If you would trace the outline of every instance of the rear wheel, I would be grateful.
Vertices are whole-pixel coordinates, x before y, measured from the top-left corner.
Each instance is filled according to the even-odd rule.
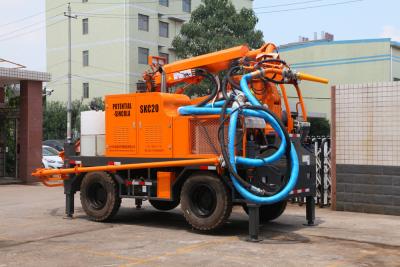
[[[83,179],[80,191],[80,195],[82,207],[91,220],[98,221],[106,221],[112,218],[117,212],[119,208],[121,203],[121,199],[119,196],[116,183],[110,175],[104,172],[94,172],[90,173],[87,173]]]
[[[231,196],[227,187],[215,174],[209,173],[196,173],[189,177],[185,182],[182,188],[181,195],[181,205],[186,221],[195,229],[203,231],[207,231],[216,229],[222,226],[230,216],[232,209],[232,203]]]
[[[150,204],[156,209],[158,210],[165,211],[171,210],[175,208],[179,205],[179,201],[167,201],[153,200],[149,200]]]
[[[285,210],[287,205],[287,200],[269,205],[266,205],[260,206],[259,210],[259,214],[260,222],[266,222],[271,221],[278,218],[278,217],[282,215]],[[243,208],[247,214],[248,213],[248,209],[246,205],[244,203]]]

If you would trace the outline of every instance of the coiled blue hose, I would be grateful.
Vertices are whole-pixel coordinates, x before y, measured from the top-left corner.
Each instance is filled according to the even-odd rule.
[[[265,166],[278,160],[284,155],[288,146],[287,145],[284,132],[279,123],[273,116],[262,110],[241,109],[243,115],[262,118],[271,125],[281,139],[281,143],[277,151],[268,157],[263,159],[254,159],[235,156],[235,146],[236,130],[238,115],[237,109],[228,108],[226,111],[230,116],[230,120],[228,132],[229,142],[228,140],[229,161],[235,172],[236,172],[236,164],[240,164],[244,166],[255,167]],[[291,147],[290,152],[291,172],[289,180],[285,187],[275,195],[269,196],[259,196],[254,194],[244,187],[241,184],[231,172],[230,176],[234,186],[241,196],[250,202],[258,204],[271,204],[279,202],[286,198],[296,185],[299,171],[299,166],[297,154],[293,144],[290,144]],[[206,115],[219,114],[223,111],[220,107],[224,104],[224,101],[219,101],[212,104],[209,103],[202,107],[190,106],[180,107],[178,110],[181,115]],[[255,106],[261,106],[258,100],[251,92],[247,83],[253,77],[249,74],[247,74],[242,77],[240,84],[242,91],[250,103]]]

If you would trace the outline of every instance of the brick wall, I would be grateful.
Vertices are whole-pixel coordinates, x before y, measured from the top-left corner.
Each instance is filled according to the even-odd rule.
[[[400,215],[400,167],[349,165],[336,165],[336,210],[343,210],[361,212],[385,214],[396,215]]]
[[[334,208],[338,210],[386,214],[400,215],[400,100],[400,82],[387,83],[342,85],[332,88],[332,120],[333,172],[333,194]]]

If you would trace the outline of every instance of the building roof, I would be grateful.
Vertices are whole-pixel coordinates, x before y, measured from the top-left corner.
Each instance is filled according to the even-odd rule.
[[[388,42],[393,46],[400,48],[400,43],[391,41],[391,38],[377,38],[373,39],[368,39],[346,40],[333,41],[323,40],[318,40],[306,42],[291,43],[289,44],[279,46],[278,48],[280,52],[284,52],[299,49],[315,46],[330,45],[346,44],[367,43]]]
[[[400,49],[400,42],[394,41],[392,41],[391,44],[392,47],[396,47],[396,48]]]
[[[0,67],[0,82],[3,83],[10,83],[19,82],[25,80],[32,81],[36,81],[49,82],[51,79],[51,74],[46,72],[42,72],[26,70],[22,69],[12,68],[6,68]]]

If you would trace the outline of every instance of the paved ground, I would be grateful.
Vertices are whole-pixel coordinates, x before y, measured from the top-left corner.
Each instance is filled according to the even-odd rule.
[[[88,221],[81,209],[78,194],[76,196],[76,217],[72,220],[63,219],[64,201],[62,188],[50,189],[42,186],[4,185],[0,188],[0,267],[11,266],[297,266],[400,266],[400,217],[344,212],[334,212],[327,209],[317,209],[318,227],[304,227],[304,207],[290,206],[283,216],[274,222],[262,226],[261,235],[264,240],[260,243],[249,243],[244,241],[247,234],[247,217],[239,208],[235,209],[229,222],[223,230],[216,234],[210,235],[199,234],[191,230],[184,220],[179,209],[169,212],[159,212],[146,205],[144,209],[139,211],[134,209],[132,200],[123,201],[122,208],[112,223],[97,223]]]

